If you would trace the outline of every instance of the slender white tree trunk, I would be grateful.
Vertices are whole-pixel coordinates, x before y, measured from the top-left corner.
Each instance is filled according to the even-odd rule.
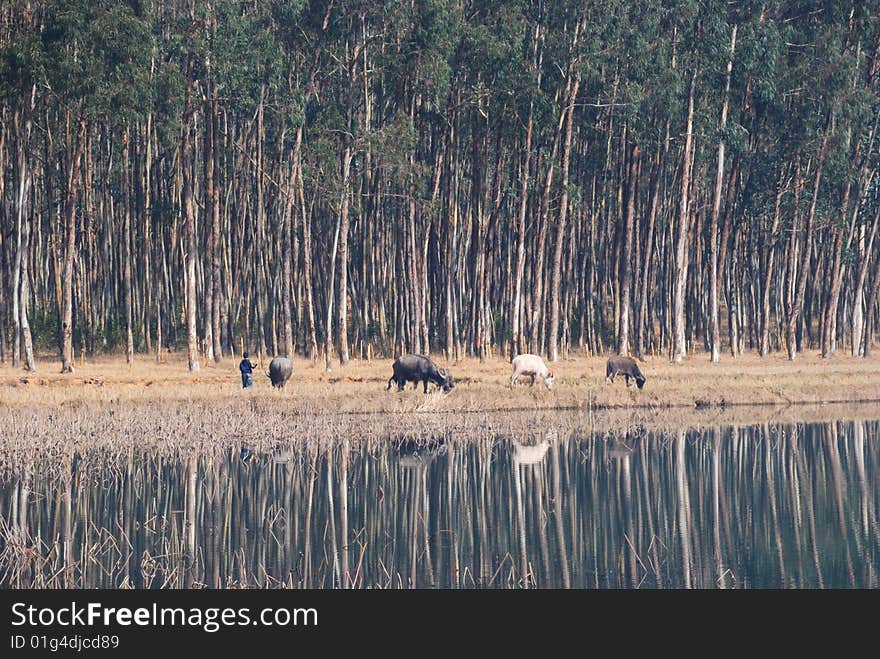
[[[720,213],[724,174],[725,152],[725,142],[724,133],[728,115],[731,74],[736,42],[737,26],[732,27],[730,54],[726,67],[725,88],[719,129],[721,133],[718,143],[717,158],[717,169],[709,235],[710,245],[710,317],[711,339],[711,363],[717,363],[720,359],[719,293],[720,283],[718,279],[718,262],[719,258],[718,247],[718,224]]]
[[[690,220],[689,197],[690,178],[692,164],[691,157],[693,137],[693,124],[695,88],[698,71],[695,64],[691,78],[688,97],[688,106],[685,143],[684,147],[678,233],[677,237],[673,299],[673,320],[674,324],[673,341],[673,361],[680,363],[686,355],[685,293],[688,265],[688,237]]]

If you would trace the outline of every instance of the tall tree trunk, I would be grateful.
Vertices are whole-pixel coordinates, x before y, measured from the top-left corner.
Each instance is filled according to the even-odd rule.
[[[764,357],[769,353],[770,345],[770,313],[771,307],[770,302],[771,284],[774,266],[775,251],[779,236],[779,227],[781,216],[781,201],[785,187],[780,179],[774,206],[774,216],[766,259],[764,277],[762,284],[761,328],[761,334],[759,342],[759,356]]]
[[[833,228],[832,265],[829,290],[823,312],[821,355],[823,359],[829,358],[834,351],[836,342],[836,333],[835,328],[839,297],[842,282],[841,267],[842,269],[843,241],[847,220],[852,183],[852,177],[859,159],[861,142],[859,136],[845,180],[838,221]]]
[[[305,303],[309,327],[308,342],[308,352],[314,365],[318,359],[317,329],[312,271],[311,212],[307,209],[302,172],[302,148],[304,127],[301,122],[297,129],[293,159],[295,167],[297,193],[300,209],[300,219],[302,224],[303,276],[305,288]],[[315,92],[318,67],[323,49],[323,37],[327,30],[334,7],[333,0],[327,4],[321,28],[321,37],[314,48],[308,81],[305,87],[304,98],[311,98]],[[328,335],[330,330],[328,325]]]
[[[17,141],[20,149],[19,168],[19,185],[17,209],[18,239],[18,254],[16,259],[13,295],[14,302],[15,344],[13,348],[13,366],[18,366],[19,348],[19,335],[25,363],[24,368],[29,371],[36,371],[33,349],[32,337],[29,324],[28,309],[30,294],[29,262],[31,227],[30,215],[27,211],[31,173],[27,159],[25,145]],[[29,139],[31,128],[31,121],[27,120],[24,134]]]
[[[124,295],[124,305],[126,325],[126,363],[132,365],[134,349],[132,322],[132,240],[131,217],[132,197],[130,187],[131,178],[129,140],[130,136],[127,129],[123,138],[124,142],[123,149],[123,168],[125,179],[124,186],[123,213],[123,232],[122,239],[124,243],[124,271],[123,275]]]
[[[282,308],[284,331],[284,337],[283,354],[291,359],[294,354],[294,338],[292,308],[292,281],[293,221],[293,206],[296,193],[296,164],[295,159],[289,165],[290,171],[287,181],[281,230],[282,236]],[[294,145],[294,153],[298,153],[298,145]]]
[[[718,261],[719,257],[718,248],[718,223],[720,214],[724,172],[725,148],[725,139],[724,132],[726,127],[728,112],[731,75],[736,42],[737,28],[735,24],[732,29],[730,49],[725,78],[725,86],[719,130],[720,134],[717,150],[717,170],[709,234],[710,246],[710,308],[711,362],[716,364],[720,359],[720,341]]]
[[[678,230],[676,248],[673,300],[673,361],[680,363],[686,355],[686,326],[685,311],[686,293],[685,289],[688,269],[688,237],[690,221],[689,194],[692,157],[694,101],[696,81],[698,72],[697,66],[694,65],[689,87],[686,132],[683,159]]]
[[[561,195],[559,215],[554,253],[550,301],[549,358],[552,363],[558,360],[559,323],[560,319],[560,296],[562,284],[562,257],[568,217],[569,196],[568,192],[572,137],[573,117],[581,80],[577,52],[580,32],[586,20],[586,14],[582,14],[580,21],[576,24],[572,41],[566,89],[564,114],[565,118],[565,136],[563,141]]]
[[[794,360],[797,353],[796,333],[798,320],[803,304],[807,281],[810,274],[809,268],[811,254],[813,225],[818,197],[822,171],[828,139],[832,124],[832,118],[829,114],[820,148],[817,157],[812,197],[804,228],[804,240],[801,263],[797,273],[797,282],[795,295],[787,314],[787,348],[789,360]]]
[[[74,355],[73,346],[73,276],[76,248],[76,210],[78,197],[79,179],[79,173],[82,151],[86,136],[86,124],[83,119],[80,123],[79,137],[76,139],[67,174],[67,197],[65,210],[66,232],[62,289],[62,317],[61,321],[62,373],[73,373],[74,369],[73,364]],[[69,130],[67,135],[72,138]]]
[[[203,149],[202,158],[204,197],[204,226],[210,227],[206,240],[207,262],[203,261],[204,329],[204,346],[207,363],[217,361],[214,352],[215,343],[213,310],[214,306],[213,293],[214,288],[213,281],[214,270],[213,266],[215,254],[213,240],[213,225],[214,209],[217,203],[217,196],[214,173],[213,144],[214,138],[213,131],[211,83],[205,80],[203,91],[204,100],[203,121]],[[210,77],[210,61],[206,57],[206,66],[207,76]]]
[[[162,330],[162,286],[160,285],[155,298],[156,323],[155,360],[157,364],[161,364],[162,360],[163,339]]]
[[[309,327],[308,354],[315,364],[318,358],[317,332],[312,275],[312,257],[311,224],[309,214],[307,210],[300,161],[297,154],[297,195],[300,207],[303,237],[302,241],[303,259],[303,277],[305,288],[307,318]]]
[[[28,182],[26,174],[26,163],[27,151],[23,138],[20,122],[20,114],[16,112],[13,121],[16,131],[16,147],[18,151],[18,181],[16,217],[16,250],[12,271],[13,279],[12,283],[13,323],[12,366],[17,368],[20,364],[21,354],[21,281],[23,250],[23,225],[26,220],[25,207]],[[0,333],[5,334],[5,328],[0,325]]]
[[[510,356],[511,360],[518,354],[523,351],[522,328],[523,315],[522,310],[522,290],[525,266],[526,215],[528,204],[528,194],[531,169],[531,158],[534,118],[535,91],[533,87],[530,98],[528,119],[527,120],[521,179],[520,205],[518,215],[515,266],[515,283],[513,304],[512,335]],[[539,50],[540,36],[540,23],[536,23],[532,44],[533,62],[536,73],[535,89],[540,87],[543,52]]]
[[[197,243],[193,194],[193,178],[192,174],[193,158],[190,130],[187,122],[184,128],[181,163],[183,187],[183,200],[186,228],[186,318],[188,342],[188,367],[191,372],[200,371],[196,317],[197,302],[196,295],[196,275]]]
[[[0,364],[5,365],[7,361],[7,341],[6,318],[8,311],[7,291],[5,286],[0,285]],[[0,171],[5,172],[7,156],[6,145],[6,138],[8,129],[7,122],[7,114],[6,110],[0,110]],[[0,230],[0,277],[7,279],[11,276],[14,280],[13,268],[6,263],[6,249],[4,232]],[[5,176],[0,176],[0,199],[6,199],[6,181]],[[0,204],[0,224],[5,225],[6,218],[3,204]],[[12,291],[15,298],[17,287],[13,287]]]
[[[420,249],[420,243],[416,229],[416,203],[414,186],[410,186],[406,205],[407,211],[405,226],[406,244],[404,266],[407,272],[403,280],[408,282],[407,291],[410,301],[410,307],[412,312],[409,325],[410,347],[411,351],[420,354],[429,354],[428,346],[422,344],[421,321],[423,312],[422,305],[422,280],[419,273]],[[414,159],[411,154],[410,163],[414,167]]]
[[[29,261],[31,226],[30,220],[26,215],[22,227],[22,247],[20,289],[20,299],[19,303],[21,338],[25,369],[32,372],[37,370],[34,357],[32,336],[29,323],[28,312],[30,293]]]
[[[349,197],[351,154],[351,147],[347,143],[343,156],[343,191],[342,206],[340,212],[339,239],[339,256],[338,260],[339,274],[339,299],[338,303],[339,309],[338,323],[339,339],[339,357],[342,365],[346,365],[350,361],[348,339],[347,308],[348,294],[348,244],[349,222]]]
[[[483,274],[485,267],[485,232],[486,224],[484,200],[484,189],[487,185],[486,176],[487,133],[488,129],[487,122],[481,121],[479,114],[475,114],[472,123],[472,159],[470,212],[471,210],[471,277],[472,287],[470,292],[472,323],[472,347],[474,355],[482,362],[485,358],[484,349],[484,303]]]
[[[736,357],[738,353],[738,343],[734,340],[734,336],[737,332],[735,290],[732,276],[728,276],[725,282],[725,274],[731,234],[734,233],[734,246],[737,241],[733,226],[734,203],[741,160],[740,156],[736,156],[732,161],[728,178],[727,191],[725,197],[723,218],[721,222],[720,237],[718,249],[717,272],[717,287],[716,296],[720,301],[722,288],[727,282],[728,314],[728,330],[731,356]],[[734,269],[736,262],[731,262],[731,273]]]
[[[540,207],[540,217],[534,257],[535,261],[532,277],[532,303],[530,347],[532,352],[537,354],[544,348],[539,325],[542,319],[544,304],[544,269],[547,231],[548,233],[550,200],[555,169],[554,163],[558,152],[565,115],[563,111],[557,124],[552,148],[547,161],[546,172]]]
[[[328,287],[326,297],[327,303],[325,333],[325,367],[328,372],[332,370],[333,337],[332,330],[334,288],[337,253],[341,227],[341,213],[337,217],[336,226],[330,256],[330,267]]]
[[[219,362],[223,355],[221,330],[222,304],[221,253],[221,207],[217,181],[219,173],[219,115],[217,89],[214,85],[209,85],[205,106],[206,137],[209,138],[205,146],[205,193],[206,203],[205,214],[206,220],[210,219],[211,225],[209,263],[211,267],[210,278],[206,277],[206,294],[211,298],[211,317],[204,322],[211,325],[212,350],[214,362]]]
[[[338,326],[340,343],[339,348],[339,357],[342,365],[348,364],[350,359],[348,337],[348,262],[349,258],[348,245],[352,149],[353,111],[356,63],[359,58],[359,43],[348,65],[347,128],[343,135],[344,146],[342,160],[342,196],[340,214],[339,245],[339,317]]]
[[[864,313],[864,291],[870,257],[873,252],[873,245],[880,222],[880,205],[878,205],[873,218],[870,233],[865,245],[859,249],[859,266],[853,296],[853,304],[851,324],[852,356],[862,356],[864,352],[863,347]]]
[[[638,183],[638,172],[640,156],[640,149],[638,145],[633,145],[630,156],[625,222],[622,248],[618,257],[620,309],[619,333],[617,345],[617,352],[621,355],[629,355],[629,343],[632,266],[633,261],[635,206],[635,202]]]
[[[459,223],[459,207],[457,197],[458,178],[460,169],[455,156],[458,119],[458,113],[453,109],[449,124],[448,148],[450,152],[447,175],[448,197],[450,208],[447,221],[443,223],[444,243],[443,266],[443,286],[445,294],[445,346],[446,358],[451,361],[457,355],[455,329],[455,309],[456,297],[454,287],[454,276],[453,269],[456,262],[457,230]]]
[[[874,333],[875,308],[880,290],[880,258],[878,258],[876,263],[874,275],[866,306],[867,314],[862,342],[862,356],[867,359],[870,355],[872,348]]]
[[[636,351],[639,356],[643,355],[642,344],[642,335],[643,329],[653,322],[649,316],[648,300],[651,296],[649,285],[650,281],[656,219],[660,202],[660,192],[661,182],[668,159],[670,140],[671,119],[667,116],[664,135],[663,149],[651,193],[650,207],[648,213],[648,222],[645,249],[646,256],[642,265],[639,318],[640,326],[636,328]]]

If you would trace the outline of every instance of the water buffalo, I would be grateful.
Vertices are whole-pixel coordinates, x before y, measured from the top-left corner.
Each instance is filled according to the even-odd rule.
[[[420,380],[424,386],[424,393],[426,393],[429,381],[441,387],[447,393],[454,387],[452,375],[446,370],[437,366],[431,359],[423,355],[406,354],[397,358],[393,365],[393,374],[389,380],[386,390],[390,390],[392,382],[397,382],[399,392],[403,390],[406,382],[414,382],[417,387]]]
[[[635,361],[630,356],[614,355],[607,360],[606,371],[606,383],[613,382],[616,375],[623,375],[626,379],[627,387],[631,386],[630,378],[634,379],[639,389],[642,389],[646,380]]]
[[[283,388],[292,375],[293,371],[293,366],[290,358],[277,356],[270,361],[268,375],[274,388]]]
[[[512,363],[513,371],[511,381],[511,387],[518,382],[518,378],[522,375],[531,376],[531,381],[530,386],[534,385],[536,377],[541,377],[548,390],[552,390],[554,386],[554,374],[549,370],[540,356],[533,354],[521,354],[513,359]]]

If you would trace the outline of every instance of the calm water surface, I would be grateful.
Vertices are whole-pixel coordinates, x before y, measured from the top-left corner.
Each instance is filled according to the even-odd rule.
[[[0,481],[0,587],[199,587],[676,588],[781,588],[878,587],[880,566],[880,421],[859,421],[811,425],[773,425],[611,436],[583,434],[439,438],[425,447],[401,440],[378,443],[342,438],[329,449],[282,445],[265,453],[235,447],[212,456],[188,455],[162,459],[134,451],[126,462],[75,459],[59,471],[34,467],[32,474]]]

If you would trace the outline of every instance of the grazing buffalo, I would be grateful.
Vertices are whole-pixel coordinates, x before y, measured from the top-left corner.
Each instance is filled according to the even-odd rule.
[[[552,390],[554,386],[554,374],[550,372],[543,360],[540,356],[533,354],[521,354],[513,359],[512,363],[513,371],[511,381],[511,386],[517,383],[520,376],[525,375],[531,377],[530,386],[534,385],[536,377],[541,377],[548,390]]]
[[[630,356],[614,355],[607,360],[606,373],[606,383],[613,382],[616,375],[623,375],[626,379],[627,387],[631,386],[630,378],[634,379],[639,389],[642,389],[646,380],[635,361]]]
[[[452,377],[447,370],[439,367],[427,356],[408,354],[397,358],[393,365],[393,374],[389,380],[386,390],[391,389],[391,382],[396,382],[399,392],[403,390],[406,382],[413,382],[417,387],[420,380],[424,386],[424,393],[426,393],[429,381],[441,387],[445,392],[449,392],[454,386]]]
[[[292,375],[293,371],[292,361],[288,358],[279,356],[272,359],[269,365],[268,375],[274,388],[283,388]]]

